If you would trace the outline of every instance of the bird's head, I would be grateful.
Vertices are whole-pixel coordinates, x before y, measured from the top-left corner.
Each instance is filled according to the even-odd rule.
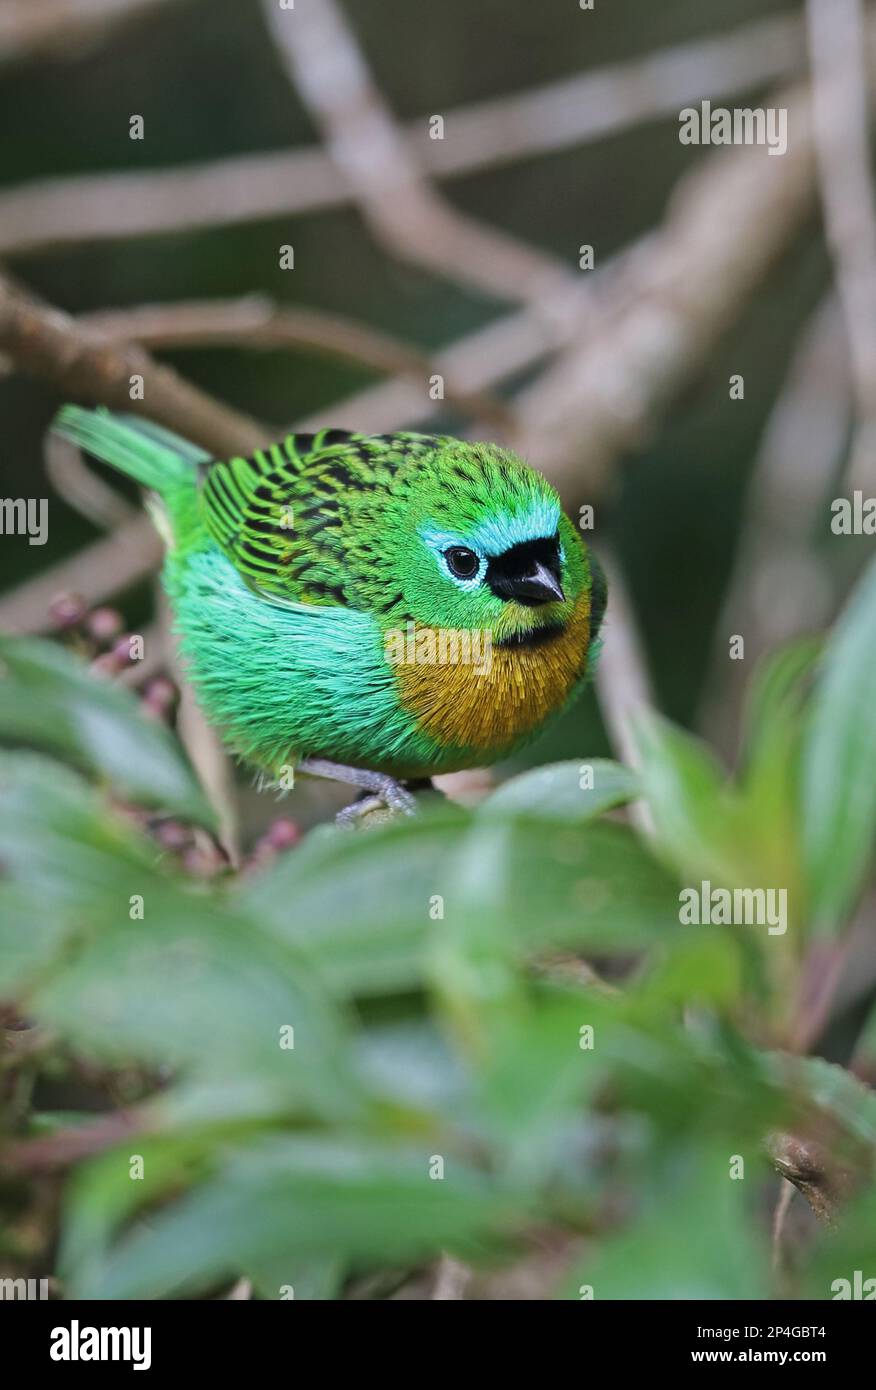
[[[601,617],[603,580],[576,530],[563,512],[558,495],[546,480],[513,454],[496,446],[452,441],[401,475],[394,531],[395,571],[407,610],[417,622],[437,627],[488,631],[498,645],[532,645],[563,629],[585,593],[591,596],[591,639]]]

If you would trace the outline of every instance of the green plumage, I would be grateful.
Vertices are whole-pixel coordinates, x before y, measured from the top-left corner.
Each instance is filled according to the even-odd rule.
[[[335,430],[293,436],[246,459],[211,462],[201,450],[143,420],[66,407],[55,424],[61,434],[159,494],[173,536],[164,571],[184,656],[205,710],[237,752],[270,774],[309,755],[409,778],[493,760],[508,753],[573,696],[586,675],[588,651],[601,619],[605,590],[584,546],[546,481],[512,454],[495,446],[411,433],[367,437]],[[408,670],[387,660],[388,634],[425,628],[488,634],[496,657],[487,682],[459,669]],[[524,596],[527,566],[561,595]],[[460,577],[452,568],[464,553],[478,574]]]
[[[306,602],[381,607],[387,594],[380,568],[379,539],[403,464],[412,469],[418,460],[426,460],[449,440],[411,434],[366,437],[325,429],[316,435],[295,435],[251,457],[215,463],[206,474],[203,491],[206,525],[211,535],[247,579],[261,591]]]

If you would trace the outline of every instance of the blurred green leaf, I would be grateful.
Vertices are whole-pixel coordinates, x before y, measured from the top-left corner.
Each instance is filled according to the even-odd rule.
[[[629,768],[607,759],[582,759],[553,764],[531,770],[507,781],[482,802],[478,808],[479,818],[521,813],[532,819],[555,821],[568,826],[587,823],[609,810],[635,799],[640,793],[637,777]]]
[[[218,905],[177,891],[145,895],[145,920],[112,925],[31,995],[30,1008],[34,1016],[72,1041],[80,1052],[119,1064],[132,1060],[192,1068],[199,1078],[221,1077],[226,1083],[250,1077],[259,1097],[266,1091],[273,1097],[273,1109],[291,1113],[299,1109],[329,1117],[359,1113],[368,1102],[356,1075],[344,1021],[297,954],[263,933],[255,923],[221,910]],[[281,1047],[281,1031],[292,1027],[291,1046]]]
[[[704,744],[652,712],[640,719],[635,732],[642,759],[640,779],[654,822],[656,843],[667,859],[687,881],[706,878],[724,886],[748,881],[750,871],[733,796],[726,775]]]
[[[0,939],[0,995],[10,996],[14,990],[23,989],[49,967],[67,941],[95,936],[108,921],[128,913],[129,896],[156,880],[154,844],[106,802],[78,773],[40,754],[0,751],[0,862],[6,875],[0,883],[0,902],[5,928]]]
[[[876,1149],[876,1092],[845,1069],[817,1057],[800,1058],[777,1055],[772,1060],[776,1079],[785,1086],[802,1088],[810,1104],[826,1110],[849,1135]]]
[[[779,756],[787,758],[789,747],[799,735],[798,721],[805,697],[808,681],[823,647],[821,637],[804,636],[786,644],[763,660],[756,669],[749,693],[745,714],[745,780],[759,779],[761,765],[771,766]]]
[[[458,920],[460,933],[479,931],[489,920],[497,940],[519,955],[564,948],[586,951],[620,952],[645,946],[678,929],[678,893],[674,881],[659,865],[639,837],[626,826],[598,823],[568,828],[522,814],[514,818],[475,822],[467,836],[459,839],[458,852],[444,868],[441,883],[446,921]]]
[[[218,1280],[269,1261],[273,1279],[280,1278],[285,1262],[289,1284],[303,1263],[335,1256],[349,1262],[413,1260],[446,1248],[469,1257],[488,1249],[525,1219],[528,1204],[521,1193],[498,1188],[452,1153],[434,1155],[427,1149],[391,1149],[349,1136],[337,1139],[269,1138],[236,1153],[209,1182],[151,1218],[149,1229],[135,1229],[112,1249],[103,1270],[74,1285],[73,1297],[141,1298],[203,1290]],[[436,1156],[444,1159],[444,1178],[429,1178]]]
[[[285,942],[301,950],[330,988],[340,993],[364,995],[417,988],[422,985],[424,952],[431,923],[430,905],[446,874],[445,863],[469,818],[462,813],[444,808],[360,834],[333,829],[314,835],[272,869],[243,883],[237,899],[242,908]]]
[[[757,670],[749,699],[747,735],[739,787],[748,829],[757,841],[764,879],[771,884],[787,887],[801,925],[806,916],[802,861],[800,799],[800,755],[803,733],[803,714],[810,676],[821,645],[820,639],[806,637],[790,643],[763,661]]]
[[[730,928],[688,926],[658,954],[651,969],[640,982],[636,994],[637,999],[652,998],[662,1006],[673,1004],[679,1006],[706,1005],[726,1009],[741,997],[743,990],[748,941]]]
[[[31,745],[49,751],[105,778],[120,795],[145,806],[163,809],[210,828],[216,820],[178,743],[166,727],[144,715],[135,697],[125,689],[90,674],[84,666],[55,643],[0,634],[0,740]]]
[[[876,1301],[876,1186],[872,1185],[856,1194],[841,1211],[835,1228],[820,1234],[809,1264],[804,1270],[797,1292],[799,1297],[819,1300]]]
[[[758,1229],[751,1181],[731,1178],[732,1149],[702,1141],[669,1151],[652,1151],[640,1172],[641,1184],[638,1208],[615,1237],[598,1245],[579,1265],[566,1287],[568,1298],[583,1298],[582,1285],[594,1300],[754,1300],[768,1297],[770,1268],[768,1243]],[[755,1155],[740,1154],[750,1168],[755,1168]]]
[[[89,1285],[101,1272],[114,1236],[123,1223],[131,1218],[140,1206],[163,1200],[186,1189],[191,1182],[210,1176],[215,1165],[206,1157],[203,1134],[196,1130],[184,1135],[136,1134],[124,1149],[114,1148],[77,1167],[72,1174],[65,1195],[59,1270],[66,1283]],[[131,1177],[130,1158],[133,1152],[142,1159],[142,1176],[135,1181]]]
[[[479,930],[488,915],[516,955],[563,947],[621,951],[645,945],[678,924],[678,898],[673,883],[629,828],[613,825],[565,826],[527,814],[478,817],[453,812],[421,817],[357,835],[341,832],[320,837],[242,889],[240,903],[284,940],[299,947],[332,988],[355,994],[417,987],[423,983],[425,954],[430,938],[447,930],[440,923],[454,921],[460,931]]]
[[[799,871],[796,826],[796,771],[789,742],[783,739],[772,748],[772,756],[759,759],[748,785],[733,786],[704,744],[653,713],[639,720],[636,732],[642,758],[641,781],[653,817],[655,848],[669,864],[674,866],[688,889],[707,882],[713,888],[770,890],[787,893],[786,934],[775,934],[770,960],[777,989],[782,985],[785,956],[800,949],[805,919]]]
[[[265,1300],[288,1299],[294,1297],[295,1301],[326,1301],[340,1298],[344,1271],[343,1261],[337,1255],[330,1254],[295,1263],[287,1258],[250,1258],[243,1268],[244,1275],[251,1279],[257,1296]]]
[[[876,561],[863,576],[825,649],[814,694],[804,750],[802,798],[803,837],[814,927],[822,932],[837,929],[844,923],[859,894],[873,855],[876,832],[876,581]]]
[[[502,1169],[517,1178],[535,1179],[555,1160],[560,1143],[580,1126],[588,1098],[605,1078],[607,1065],[601,1049],[604,1031],[610,1027],[617,1006],[590,991],[586,994],[552,988],[539,990],[524,1013],[505,1016],[492,1037],[489,1055],[483,1059],[476,1077],[477,1111],[493,1140]]]

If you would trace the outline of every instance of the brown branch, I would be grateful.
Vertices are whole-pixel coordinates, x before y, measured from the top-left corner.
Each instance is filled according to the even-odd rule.
[[[264,17],[282,63],[299,96],[323,134],[331,160],[339,167],[365,220],[379,241],[390,251],[442,275],[503,299],[542,302],[561,300],[574,273],[561,262],[455,210],[432,187],[421,170],[370,73],[358,43],[337,0],[307,0],[296,10],[280,9],[274,0],[262,0]]]
[[[433,176],[451,176],[562,150],[618,134],[638,124],[676,116],[686,104],[756,88],[799,72],[805,66],[805,45],[802,25],[795,15],[772,16],[713,36],[654,51],[626,62],[604,66],[527,91],[452,109],[445,118],[448,137],[443,141],[429,140],[424,118],[407,129],[422,167]]]
[[[252,350],[309,350],[346,363],[408,379],[425,402],[430,399],[426,388],[430,377],[439,372],[444,378],[444,400],[469,415],[478,416],[506,431],[516,423],[508,406],[488,391],[465,386],[447,375],[446,365],[404,340],[326,311],[279,307],[266,296],[255,294],[232,300],[185,301],[92,311],[73,320],[86,335],[98,335],[106,346],[123,347],[133,343],[145,348],[197,348],[230,346]],[[18,364],[10,356],[0,359],[0,376],[14,374]]]
[[[660,411],[697,371],[715,342],[742,311],[757,286],[801,224],[813,201],[814,171],[810,106],[803,91],[775,92],[768,105],[789,108],[789,148],[780,159],[769,158],[765,149],[740,147],[723,151],[699,163],[675,189],[664,224],[625,264],[597,302],[582,342],[516,401],[527,424],[520,446],[529,458],[557,480],[587,490],[601,487],[612,462],[626,451],[642,446]]]
[[[0,1168],[7,1171],[34,1174],[66,1168],[102,1152],[134,1133],[143,1133],[147,1126],[146,1116],[136,1110],[119,1109],[90,1123],[60,1130],[55,1133],[7,1144],[0,1155]]]
[[[783,1246],[786,1221],[794,1191],[794,1185],[786,1178],[782,1177],[773,1216],[772,1235],[772,1267],[774,1271],[780,1272],[783,1264]]]
[[[276,349],[307,349],[332,358],[379,372],[413,379],[426,400],[429,377],[440,371],[437,361],[412,344],[346,318],[321,311],[281,307],[259,294],[226,301],[195,301],[98,311],[78,317],[77,323],[117,344],[136,342],[147,348],[179,348],[231,346],[257,350]],[[445,401],[472,416],[479,415],[503,429],[512,427],[514,416],[503,402],[486,391],[468,388],[443,373]]]
[[[502,315],[484,327],[467,334],[433,355],[432,366],[449,381],[467,381],[469,391],[482,391],[536,364],[555,350],[558,343],[568,341],[576,322],[573,311],[562,331],[534,309],[525,309]],[[332,423],[341,427],[373,432],[402,424],[425,424],[441,412],[442,402],[430,399],[408,379],[395,378],[352,394],[331,408]],[[326,411],[301,418],[296,424],[299,429],[313,429],[324,423]],[[589,297],[579,285],[578,294],[569,297],[570,310],[580,310]]]
[[[782,76],[800,67],[801,29],[795,19],[773,18],[722,34],[659,51],[641,59],[504,98],[454,109],[444,114],[448,136],[444,141],[429,140],[426,115],[406,124],[402,137],[408,151],[428,176],[448,177],[576,146],[644,121],[675,114],[684,101],[744,90]],[[257,153],[172,169],[50,178],[0,192],[0,254],[31,253],[58,246],[123,237],[139,237],[236,224],[335,208],[351,202],[351,189],[339,168],[318,148]],[[34,0],[21,0],[31,10]]]
[[[0,351],[28,375],[50,381],[59,393],[145,414],[215,453],[250,452],[271,437],[263,426],[209,397],[170,368],[154,361],[146,351],[133,345],[119,345],[100,333],[81,328],[69,315],[40,303],[8,277],[0,275]],[[144,400],[131,400],[130,383],[133,376],[143,376]]]
[[[473,1277],[472,1268],[443,1253],[434,1266],[432,1288],[429,1298],[438,1301],[457,1301],[464,1300],[467,1288]]]
[[[109,536],[96,542],[8,592],[0,602],[0,631],[34,633],[47,631],[51,628],[50,607],[59,593],[72,592],[81,597],[89,607],[125,589],[154,571],[161,563],[163,546],[149,518],[144,515],[121,527]]]
[[[107,36],[117,27],[152,10],[168,4],[170,0],[2,0],[0,7],[0,61],[34,53],[56,55],[69,53],[71,45],[92,43]]]

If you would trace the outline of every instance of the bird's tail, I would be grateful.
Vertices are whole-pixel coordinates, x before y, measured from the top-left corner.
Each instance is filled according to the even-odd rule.
[[[68,404],[60,410],[51,427],[56,433],[170,501],[181,493],[194,495],[197,484],[196,465],[210,458],[206,452],[166,429],[140,417],[114,414],[104,409],[90,410]]]

